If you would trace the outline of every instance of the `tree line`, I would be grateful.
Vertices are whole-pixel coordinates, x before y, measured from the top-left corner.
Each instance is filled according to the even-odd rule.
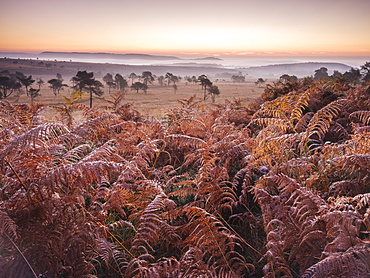
[[[118,73],[114,75],[108,73],[103,77],[103,81],[108,88],[109,94],[113,88],[123,92],[127,87],[138,93],[143,90],[146,95],[149,86],[157,79],[159,86],[172,86],[175,94],[178,89],[177,83],[183,78],[168,72],[164,75],[158,76],[149,71],[145,71],[140,75],[131,73],[126,80],[122,75]],[[41,87],[45,85],[45,81],[41,78],[33,79],[32,75],[25,75],[20,72],[11,73],[6,70],[0,73],[0,99],[6,99],[15,92],[20,93],[23,87],[25,92],[31,99],[32,103],[36,97],[40,96]],[[90,72],[86,71],[78,71],[76,75],[71,78],[72,86],[66,85],[61,75],[57,73],[56,77],[46,81],[54,94],[58,95],[63,88],[69,87],[79,92],[84,92],[88,94],[90,99],[90,107],[93,107],[93,95],[102,96],[104,93],[103,89],[104,87],[103,83],[95,78],[93,72]],[[359,68],[352,68],[343,74],[335,70],[330,77],[327,68],[323,67],[316,69],[312,78],[315,80],[326,78],[338,83],[349,83],[358,84],[363,81],[366,82],[370,80],[370,62],[367,62]],[[184,78],[187,83],[199,84],[203,92],[203,99],[205,100],[210,96],[213,103],[216,96],[220,94],[220,90],[205,74],[198,76],[186,77]],[[286,83],[297,82],[298,78],[293,75],[284,74],[279,78],[278,83]],[[245,77],[241,75],[233,75],[230,79],[234,82],[245,82]],[[258,78],[255,85],[262,85],[267,81],[262,78]],[[131,81],[129,86],[128,80]],[[35,84],[38,87],[34,88]]]
[[[122,75],[118,73],[113,76],[111,73],[107,73],[102,79],[107,87],[110,95],[112,88],[123,92],[127,87],[136,92],[143,91],[146,93],[150,85],[157,79],[160,86],[172,86],[175,94],[178,90],[177,84],[182,78],[169,72],[163,75],[157,77],[149,71],[144,71],[140,76],[132,72],[126,80]],[[32,103],[36,97],[40,96],[40,90],[46,83],[42,78],[34,79],[31,74],[27,76],[20,72],[12,73],[7,70],[0,72],[0,99],[7,98],[16,92],[20,94],[23,88],[30,98]],[[60,73],[56,74],[56,78],[49,79],[47,83],[52,90],[55,96],[59,94],[64,88],[69,87],[78,92],[84,92],[89,95],[90,103],[90,109],[93,105],[93,95],[102,96],[104,93],[103,89],[104,87],[103,83],[94,77],[94,72],[79,71],[71,78],[72,86],[66,85]],[[204,100],[210,95],[214,103],[215,97],[220,93],[218,87],[213,85],[206,75],[202,75],[198,77],[186,77],[187,82],[198,83],[200,84],[204,93]],[[38,88],[32,88],[35,84]],[[132,81],[130,86],[128,80]]]

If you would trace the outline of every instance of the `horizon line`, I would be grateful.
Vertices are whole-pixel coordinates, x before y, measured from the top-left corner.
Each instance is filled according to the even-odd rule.
[[[210,57],[229,56],[252,57],[259,56],[276,57],[274,56],[299,57],[305,56],[308,57],[312,56],[333,57],[370,57],[370,52],[362,53],[357,52],[353,53],[343,52],[338,53],[338,52],[321,51],[313,52],[299,52],[289,51],[285,52],[279,51],[238,51],[212,52],[214,53],[199,51],[200,52],[190,51],[185,51],[181,50],[177,51],[152,51],[148,50],[138,51],[123,51],[101,50],[32,50],[4,50],[0,49],[0,53],[6,53],[31,54],[35,55],[47,52],[56,53],[64,53],[87,54],[116,54],[120,55],[125,54],[150,55],[159,56],[163,55],[168,56],[178,55],[185,56],[206,56]]]

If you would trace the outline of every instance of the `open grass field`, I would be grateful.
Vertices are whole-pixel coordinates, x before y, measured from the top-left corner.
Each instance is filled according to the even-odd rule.
[[[56,77],[57,73],[61,74],[65,84],[71,86],[70,78],[75,76],[78,70],[85,70],[94,72],[94,77],[100,81],[105,85],[102,78],[106,73],[121,73],[131,86],[131,81],[126,77],[131,73],[135,73],[139,75],[144,71],[149,71],[158,76],[170,72],[181,77],[188,76],[198,76],[205,73],[209,78],[220,90],[220,95],[216,97],[215,104],[224,104],[226,100],[239,99],[243,105],[263,94],[264,86],[258,86],[255,84],[256,78],[249,78],[243,83],[236,83],[230,82],[230,79],[217,79],[214,74],[219,74],[227,69],[200,67],[196,67],[129,65],[89,63],[22,59],[0,59],[0,71],[7,71],[14,73],[17,71],[21,72],[27,76],[32,75],[32,79],[42,78],[45,83],[41,88],[40,95],[35,101],[54,106],[62,105],[65,101],[64,97],[70,97],[72,88],[67,86],[59,95],[55,96],[47,81]],[[187,99],[196,94],[198,99],[203,99],[203,92],[200,85],[188,83],[183,80],[177,83],[177,90],[175,93],[172,86],[160,86],[156,80],[149,87],[146,93],[140,91],[137,93],[129,88],[125,90],[125,101],[134,103],[134,108],[144,115],[149,115],[159,118],[163,117],[168,110],[179,105],[177,100],[182,99]],[[12,103],[29,103],[31,100],[25,93],[17,96],[13,95],[7,98]],[[93,101],[94,106],[102,105],[106,104],[105,99],[109,99],[109,91],[107,85],[104,89],[105,94],[101,97],[94,96]],[[86,95],[82,102],[84,104],[89,105],[89,97]],[[46,118],[52,118],[53,111],[49,110]],[[210,96],[204,103],[211,104],[212,102]],[[31,87],[38,88],[35,82]],[[239,73],[228,70],[234,74]],[[111,93],[116,92],[112,88]],[[46,67],[47,63],[51,66]]]
[[[149,86],[147,93],[140,91],[137,93],[129,88],[125,88],[125,101],[134,103],[134,109],[138,110],[141,114],[161,118],[165,115],[168,110],[179,105],[177,100],[182,99],[187,99],[195,94],[199,99],[203,99],[203,92],[199,84],[187,84],[183,81],[178,83],[178,88],[175,94],[173,86],[160,86],[154,82],[154,84]],[[250,80],[245,83],[217,82],[213,83],[220,88],[220,95],[216,97],[215,104],[224,104],[226,100],[230,100],[237,99],[241,101],[243,105],[258,97],[263,93],[264,87],[260,87],[255,84]],[[70,87],[64,89],[59,95],[55,96],[50,88],[46,85],[41,88],[40,95],[35,101],[55,106],[62,105],[65,101],[64,97],[69,98],[72,90]],[[110,99],[110,95],[106,86],[103,97],[93,96],[93,106],[106,105],[105,99]],[[30,98],[24,93],[19,96],[12,96],[7,99],[13,103],[26,103],[30,102]],[[80,103],[89,105],[89,96],[87,94]],[[212,104],[210,96],[205,102],[205,104]],[[48,112],[48,118],[52,118],[52,110]],[[117,91],[115,89],[111,89],[111,94]]]

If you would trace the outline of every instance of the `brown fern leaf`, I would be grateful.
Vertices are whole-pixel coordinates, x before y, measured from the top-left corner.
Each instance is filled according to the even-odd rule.
[[[232,211],[232,207],[235,205],[237,198],[233,188],[232,187],[232,183],[228,182],[229,176],[225,167],[217,166],[216,163],[218,159],[213,152],[206,149],[200,149],[200,157],[198,162],[201,166],[194,180],[198,188],[195,199],[203,200],[207,211],[212,212],[216,211],[221,212],[224,210]]]
[[[98,106],[97,109],[99,109],[101,108],[105,110],[111,110],[116,111],[120,106],[125,97],[125,93],[120,91],[112,93],[109,95],[110,99],[104,99],[104,101],[108,103],[109,106]]]
[[[4,118],[0,118],[0,151],[2,151],[9,143],[10,142],[21,133],[23,132],[23,128],[22,128],[21,124],[14,121],[8,120]]]
[[[120,185],[115,185],[108,187],[103,186],[103,185],[98,188],[99,189],[98,193],[93,196],[91,203],[90,210],[94,216],[98,218],[98,220],[104,223],[107,218],[111,217],[110,213],[115,212],[124,219],[127,218],[124,208],[131,210],[135,207],[139,208],[135,198],[134,191],[124,188]],[[115,227],[119,224],[116,222],[110,224],[114,226],[108,226],[112,228]]]
[[[309,157],[302,157],[300,158],[294,158],[278,165],[272,169],[270,173],[273,174],[278,174],[279,173],[284,174],[294,179],[298,182],[302,184],[315,172],[315,164],[313,163],[313,159]]]
[[[325,135],[323,141],[326,142],[331,142],[335,143],[338,142],[342,142],[348,139],[349,139],[349,135],[346,129],[340,124],[336,122],[333,122],[328,131]]]
[[[148,254],[143,255],[136,258],[132,259],[128,264],[125,273],[123,277],[135,278],[138,277],[142,278],[147,277],[152,277],[156,278],[159,276],[153,274],[150,268],[149,261],[154,261],[154,257]]]
[[[183,108],[188,109],[190,109],[202,102],[202,100],[201,99],[197,99],[196,94],[195,94],[186,99],[179,99],[177,100]]]
[[[172,134],[180,134],[187,135],[193,137],[202,138],[202,140],[205,136],[206,130],[207,128],[205,124],[199,120],[191,118],[182,118],[172,123],[168,129],[168,132]]]
[[[370,133],[370,126],[364,126],[362,127],[356,127],[354,131],[355,134],[366,134]]]
[[[107,240],[99,237],[98,242],[98,250],[99,256],[105,264],[108,269],[108,270],[112,269],[112,275],[114,271],[114,273],[119,275],[124,278],[124,271],[126,268],[128,263],[127,262],[127,258],[125,258],[123,253],[119,250],[111,243]]]
[[[240,239],[232,232],[219,220],[213,215],[198,207],[186,207],[184,210],[189,220],[189,224],[193,229],[185,241],[185,243],[191,246],[195,246],[202,250],[202,258],[208,265],[213,267],[217,270],[236,275],[241,275],[245,274],[250,270],[254,269],[253,265],[247,264],[243,255],[240,254],[238,250],[242,247]]]
[[[116,109],[115,113],[119,115],[121,118],[122,119],[126,121],[141,121],[142,119],[141,113],[131,107],[133,107],[134,103],[132,102],[130,103],[126,103],[122,105]]]
[[[316,278],[337,277],[346,278],[365,277],[369,277],[370,269],[370,245],[358,245],[349,249],[345,252],[341,253],[336,253],[320,261],[306,270],[302,278]]]
[[[42,123],[42,118],[39,114],[45,109],[44,104],[40,103],[23,104],[19,104],[15,105],[6,100],[2,100],[0,103],[0,114],[1,116],[17,123],[26,128],[26,129],[33,128]]]
[[[279,129],[284,132],[288,132],[292,130],[292,128],[291,123],[283,119],[277,118],[258,118],[250,121],[250,122],[248,125],[248,127],[255,125],[260,127],[264,127],[272,125],[273,126],[278,129]]]
[[[370,138],[370,133],[366,132],[362,133],[357,133],[351,136],[351,139],[346,142],[346,152],[349,154],[357,154],[366,155],[370,153],[370,143],[369,136]]]
[[[359,182],[368,180],[370,178],[369,174],[370,164],[370,155],[369,155],[353,154],[355,155],[344,156],[339,158],[336,162],[341,163],[347,170],[350,169],[352,174],[355,173],[357,174],[357,179]]]
[[[109,140],[111,141],[108,141],[98,148],[94,150],[86,156],[81,160],[79,161],[82,163],[94,161],[113,161],[118,163],[123,162],[123,158],[117,154],[117,150],[116,143],[114,140]]]
[[[65,164],[76,163],[80,161],[85,157],[92,151],[93,147],[91,144],[81,144],[71,149],[64,153],[63,154],[61,150],[59,153],[59,154],[61,157],[61,161],[65,161],[61,163]]]
[[[276,196],[272,196],[265,190],[255,188],[256,196],[262,208],[262,212],[266,215],[264,221],[266,223],[274,223],[274,225],[266,224],[267,228],[275,226],[276,221],[285,225],[278,225],[277,232],[283,242],[283,250],[290,250],[288,261],[296,261],[300,266],[302,272],[314,262],[314,257],[320,255],[324,247],[327,243],[325,231],[317,217],[328,211],[329,207],[322,198],[298,184],[294,179],[290,178],[282,174],[265,178],[266,185],[262,183],[258,186],[263,186],[270,191],[277,193],[275,187],[281,191],[281,195]],[[270,261],[269,269],[275,269],[276,267],[272,266]],[[278,254],[279,247],[274,252]],[[277,243],[271,242],[272,246]],[[270,229],[265,231],[269,233]],[[271,249],[272,255],[274,254]],[[284,261],[280,260],[280,263]]]
[[[253,118],[262,118],[260,117],[267,118],[274,118],[287,119],[288,114],[289,115],[292,108],[295,102],[296,97],[293,91],[292,93],[284,95],[270,101],[264,102],[261,106],[261,107],[253,116]]]
[[[272,180],[276,182],[280,189],[282,193],[291,193],[295,191],[301,187],[295,180],[283,174],[280,174],[272,178]]]
[[[157,245],[161,233],[163,233],[167,236],[166,240],[170,242],[173,241],[177,241],[179,237],[161,218],[159,214],[161,212],[175,207],[176,205],[173,201],[169,200],[165,194],[158,194],[155,198],[145,209],[141,214],[139,221],[139,225],[137,229],[137,232],[133,239],[132,243],[131,252],[139,254],[144,254],[153,253],[155,245]]]
[[[366,187],[362,186],[358,181],[354,180],[341,180],[343,181],[338,181],[331,184],[329,188],[330,197],[331,196],[335,197],[342,196],[354,196],[358,194],[363,193],[366,189]]]
[[[291,113],[290,120],[293,123],[298,122],[302,117],[304,110],[308,107],[310,98],[311,96],[311,92],[310,90],[306,90],[306,91],[300,94],[298,99]]]
[[[47,194],[52,194],[60,191],[66,194],[68,193],[88,190],[94,183],[99,184],[106,183],[110,184],[114,183],[124,167],[123,165],[119,163],[98,161],[94,161],[95,162],[78,163],[70,165],[66,165],[49,172],[49,174],[43,178],[43,184],[47,184],[49,189]]]
[[[309,112],[307,113],[301,117],[295,125],[294,128],[297,133],[303,132],[306,131],[307,128],[309,123],[314,115],[314,113],[313,112]]]
[[[183,274],[182,268],[180,263],[176,258],[172,257],[170,258],[163,258],[156,262],[150,265],[149,269],[148,270],[148,276],[146,277],[171,278],[182,277],[186,277],[188,276],[183,276],[184,272]]]
[[[185,135],[179,135],[173,134],[175,135],[167,135],[164,139],[168,146],[171,146],[179,148],[183,147],[198,148],[204,147],[207,144],[202,139]]]
[[[357,203],[356,208],[356,210],[360,210],[364,208],[365,207],[370,207],[370,193],[365,193],[363,194],[359,194],[354,197],[353,196],[353,201],[355,201]]]
[[[0,154],[1,161],[10,155],[18,155],[24,151],[28,150],[30,148],[40,148],[49,149],[49,146],[58,143],[57,138],[64,134],[69,132],[67,128],[64,125],[56,123],[46,123],[30,130],[27,132],[15,138]]]
[[[120,121],[116,115],[112,114],[105,114],[103,115],[89,120],[77,126],[71,130],[71,133],[76,134],[87,141],[89,140],[94,142],[98,144],[101,144],[108,140],[110,134],[106,131],[111,131],[109,126],[113,126],[119,123]]]
[[[285,134],[280,136],[272,136],[267,138],[263,140],[259,143],[257,148],[255,148],[255,156],[258,157],[258,154],[268,154],[274,158],[281,163],[292,159],[298,156],[299,151],[298,148],[301,136],[300,134]]]
[[[267,262],[263,268],[264,278],[271,277],[280,277],[284,275],[283,277],[293,277],[292,273],[288,264],[284,256],[284,250],[283,241],[277,231],[271,230],[267,235],[267,241],[266,248],[267,250],[264,256]],[[276,223],[275,219],[269,223],[270,226],[272,222]]]
[[[353,122],[358,122],[358,121],[366,125],[370,125],[370,111],[357,111],[350,114],[349,117]]]
[[[5,252],[3,251],[7,249],[5,248],[14,248],[11,243],[15,240],[17,239],[18,235],[17,230],[17,226],[14,220],[11,218],[9,216],[6,212],[1,210],[0,213],[0,248],[1,252]]]
[[[329,254],[337,252],[344,252],[349,248],[356,245],[356,244],[360,243],[359,235],[361,223],[360,216],[356,212],[352,211],[335,211],[331,212],[328,212],[319,217],[326,222],[327,237],[330,241],[324,248],[324,254]]]
[[[323,139],[324,135],[328,132],[329,128],[334,117],[338,116],[345,108],[345,103],[346,105],[347,100],[343,99],[338,100],[330,103],[315,113],[314,117],[310,121],[307,130],[307,136],[311,138],[315,134],[319,139]]]

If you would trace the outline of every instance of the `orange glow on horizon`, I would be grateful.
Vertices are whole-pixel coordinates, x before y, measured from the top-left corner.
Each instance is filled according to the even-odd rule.
[[[140,53],[173,55],[181,53],[196,53],[213,56],[222,55],[277,56],[370,56],[370,38],[368,34],[370,1],[366,0],[344,1],[346,0],[326,1],[316,0],[297,2],[293,0],[285,0],[278,3],[274,0],[267,0],[259,2],[251,1],[231,0],[226,3],[190,0],[186,2],[178,1],[167,2],[143,0],[139,3],[133,2],[123,4],[121,1],[103,2],[95,0],[85,0],[77,1],[65,0],[57,6],[48,1],[23,0],[9,1],[0,0],[0,23],[5,27],[0,30],[0,52],[36,52],[49,51],[72,52]],[[191,5],[197,5],[196,10]]]

